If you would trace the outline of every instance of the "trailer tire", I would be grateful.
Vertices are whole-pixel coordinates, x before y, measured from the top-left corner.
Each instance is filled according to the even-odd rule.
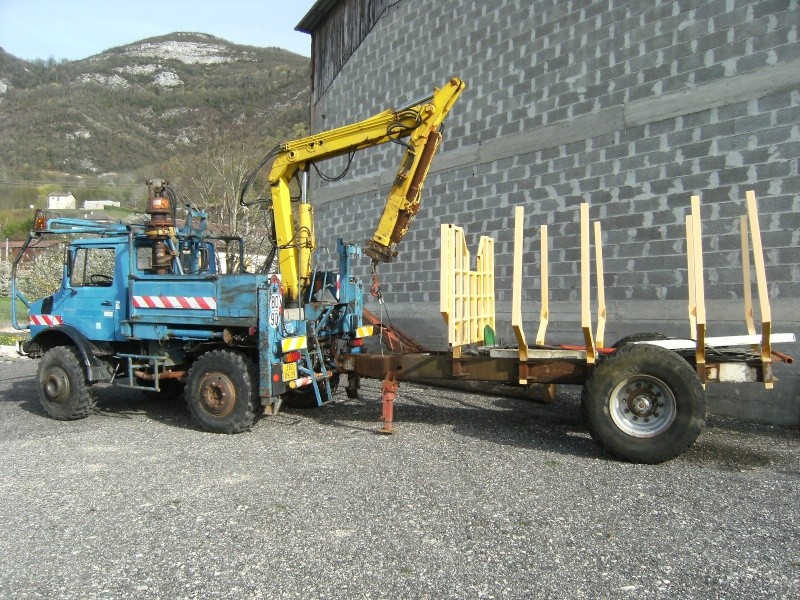
[[[62,345],[54,347],[45,352],[40,361],[37,374],[38,384],[38,394],[41,405],[48,415],[59,420],[75,420],[85,418],[92,412],[96,404],[96,400],[86,379],[80,356],[76,348]]]
[[[602,359],[585,383],[582,395],[582,413],[588,429],[593,439],[608,452],[619,459],[634,463],[657,464],[675,458],[692,446],[704,425],[705,409],[705,393],[696,372],[688,362],[672,351],[653,345],[642,344],[625,346]]]
[[[668,336],[659,332],[644,332],[642,333],[638,333],[626,336],[622,338],[613,344],[612,348],[618,349],[632,342],[640,342],[662,340],[668,339]]]
[[[206,430],[218,433],[237,433],[249,430],[260,415],[261,409],[258,393],[258,377],[256,368],[252,360],[236,352],[228,350],[213,350],[202,355],[194,363],[188,373],[185,395],[187,406],[195,421]]]
[[[284,396],[283,402],[288,407],[300,409],[312,409],[318,407],[313,385],[309,385],[301,390],[290,390]],[[332,376],[330,380],[331,396],[329,398],[326,391],[322,383],[319,384],[321,397],[323,402],[329,401],[338,388],[340,376],[338,373]]]

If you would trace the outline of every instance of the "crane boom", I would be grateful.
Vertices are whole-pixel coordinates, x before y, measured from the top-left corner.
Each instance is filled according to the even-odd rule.
[[[390,262],[395,254],[394,247],[404,236],[412,219],[419,209],[422,186],[441,137],[439,126],[465,87],[464,82],[454,77],[440,89],[435,89],[432,95],[408,107],[399,110],[389,109],[362,121],[288,142],[280,146],[269,175],[277,247],[285,299],[290,302],[298,300],[301,289],[309,283],[311,275],[311,258],[315,245],[312,207],[304,198],[298,209],[297,227],[293,217],[289,183],[298,171],[306,171],[312,163],[353,153],[366,148],[400,140],[406,151],[395,178],[377,228],[365,251],[375,262]]]

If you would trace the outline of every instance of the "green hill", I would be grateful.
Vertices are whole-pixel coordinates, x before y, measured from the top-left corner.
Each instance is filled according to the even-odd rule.
[[[42,172],[89,176],[111,173],[128,174],[206,151],[221,135],[263,140],[265,144],[294,138],[303,133],[308,122],[309,78],[309,59],[281,49],[237,45],[209,35],[196,33],[176,33],[121,46],[79,61],[24,61],[0,50],[0,182],[19,178],[21,173],[36,173],[30,177],[51,182]]]

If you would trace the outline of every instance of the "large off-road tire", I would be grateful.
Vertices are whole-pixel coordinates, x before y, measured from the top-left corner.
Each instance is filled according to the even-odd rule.
[[[632,342],[640,342],[662,340],[668,339],[668,336],[659,332],[642,332],[623,337],[615,343],[613,344],[612,348],[618,349]]]
[[[260,415],[261,409],[258,393],[258,379],[256,367],[250,359],[236,352],[228,350],[213,350],[199,357],[192,366],[188,374],[185,395],[187,406],[192,416],[203,428],[216,433],[239,433],[250,429]]]
[[[284,396],[283,403],[287,406],[292,408],[305,409],[318,408],[315,391],[312,384],[299,390],[289,390]],[[339,386],[340,375],[337,373],[332,376],[330,380],[331,396],[335,393]],[[328,401],[332,398],[328,396],[327,391],[324,385],[324,381],[318,382],[321,398],[323,403]]]
[[[83,370],[80,357],[76,349],[70,346],[56,346],[47,351],[41,359],[38,368],[38,393],[40,402],[45,411],[52,417],[59,420],[75,420],[87,417],[93,410],[96,404],[96,399],[91,392]]]
[[[704,424],[705,410],[705,393],[695,370],[682,358],[674,352],[648,344],[626,345],[604,358],[594,369],[584,387],[582,397],[582,411],[588,430],[595,441],[613,456],[629,462],[656,464],[672,459],[684,452],[695,442]]]

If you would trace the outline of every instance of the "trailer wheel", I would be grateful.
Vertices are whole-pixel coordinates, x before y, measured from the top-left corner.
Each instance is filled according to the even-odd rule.
[[[318,407],[313,385],[310,385],[300,390],[289,390],[284,396],[284,404],[292,408],[305,409],[310,409]],[[338,373],[333,375],[329,381],[332,395],[335,393],[338,388],[340,376]],[[323,403],[331,399],[328,395],[324,386],[324,382],[320,382],[320,392]]]
[[[645,345],[626,345],[603,359],[594,369],[584,387],[582,397],[582,411],[588,430],[595,441],[613,456],[629,462],[656,464],[675,458],[689,448],[696,440],[704,424],[705,410],[705,394],[696,372],[685,360],[675,353],[660,347]]]
[[[83,370],[80,357],[76,349],[70,346],[56,346],[47,351],[41,359],[38,369],[38,393],[40,402],[45,411],[52,417],[59,420],[75,420],[87,417],[92,411],[96,404],[96,399],[91,392]]]
[[[250,429],[259,415],[261,408],[258,393],[258,378],[255,366],[250,359],[238,353],[228,350],[213,350],[199,357],[189,371],[185,393],[186,402],[191,415],[204,429],[218,433],[238,433]]]

